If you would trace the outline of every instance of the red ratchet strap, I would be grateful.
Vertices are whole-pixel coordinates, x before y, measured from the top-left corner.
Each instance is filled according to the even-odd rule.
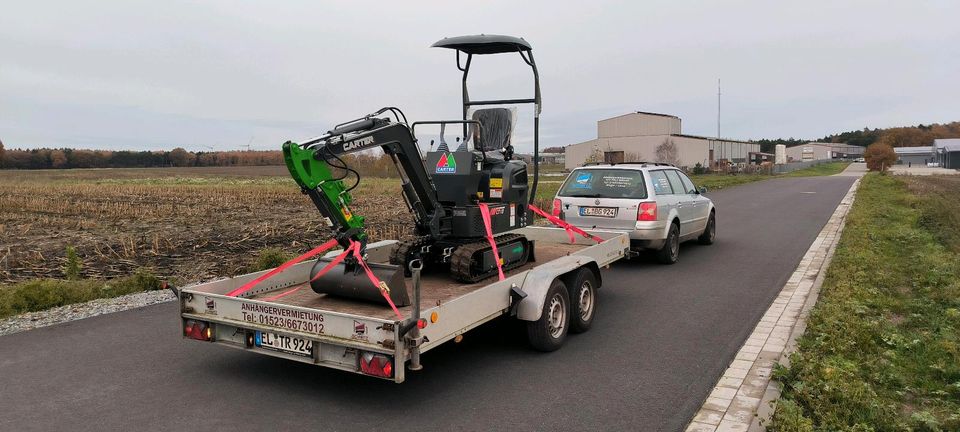
[[[323,244],[281,265],[273,270],[234,290],[228,293],[227,296],[235,297],[248,291],[261,282],[275,275],[284,271],[294,265],[334,247],[337,243],[336,239],[331,239]]]
[[[494,238],[492,234],[490,211],[488,205],[484,203],[478,203],[480,210],[486,233],[486,237],[492,248],[499,276],[499,280],[504,280],[505,278],[502,268],[502,264]]]
[[[556,217],[546,213],[532,204],[528,206],[532,211],[548,220],[555,225],[564,229],[569,237],[571,243],[575,243],[575,239],[572,233],[576,233],[586,238],[590,238],[598,243],[602,243],[603,239],[593,235],[589,234],[582,230]]]
[[[360,243],[351,240],[350,245],[340,254],[329,263],[310,280],[311,283],[325,274],[351,254],[363,268],[368,278],[381,293],[401,321],[403,317],[389,295],[389,288],[386,283],[377,278],[362,257],[360,253]],[[275,269],[236,289],[226,295],[231,296],[237,296],[249,290],[261,282],[283,271],[296,264],[330,249],[338,244],[334,238],[322,245],[283,264]],[[272,301],[294,293],[302,287],[297,287],[266,299],[268,301]]]
[[[403,317],[389,295],[390,290],[386,283],[380,280],[374,274],[362,257],[360,253],[360,249],[359,244],[354,242],[351,240],[350,248],[352,248],[354,257],[363,268],[367,276],[374,285],[379,290],[390,306],[398,318],[403,321]]]
[[[309,281],[312,282],[318,279],[328,272],[331,269],[342,262],[343,260],[353,252],[353,250],[359,247],[359,243],[351,241],[350,245],[340,254],[332,260]]]
[[[292,289],[271,297],[265,299],[265,301],[274,301],[281,298],[289,295],[294,293],[299,290],[302,286],[302,285],[296,287]]]
[[[360,243],[351,243],[351,245],[335,258],[332,260],[312,278],[309,282],[313,282],[321,277],[334,267],[342,262],[352,251]],[[302,287],[302,285],[274,296],[264,299],[267,301],[274,301],[294,293]]]

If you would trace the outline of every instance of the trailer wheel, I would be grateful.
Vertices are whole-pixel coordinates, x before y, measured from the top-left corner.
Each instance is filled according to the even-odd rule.
[[[589,268],[581,268],[576,274],[570,287],[571,293],[571,298],[570,331],[574,333],[582,333],[587,331],[591,327],[593,319],[596,314],[597,296],[597,282],[594,274]]]
[[[527,323],[528,339],[532,347],[540,351],[548,352],[557,350],[562,346],[567,335],[570,317],[569,294],[565,284],[559,279],[555,279],[548,290],[540,319],[536,321]]]

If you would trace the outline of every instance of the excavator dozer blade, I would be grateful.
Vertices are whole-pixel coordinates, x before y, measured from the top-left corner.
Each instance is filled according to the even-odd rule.
[[[320,294],[324,294],[388,305],[386,300],[378,288],[374,286],[362,268],[356,265],[348,266],[343,263],[339,263],[325,274],[311,283],[312,290]],[[404,278],[403,270],[399,266],[387,264],[367,263],[373,273],[382,281],[386,283],[390,290],[389,295],[394,304],[398,307],[408,306],[410,302]],[[332,259],[320,258],[310,271],[311,279],[329,263]]]

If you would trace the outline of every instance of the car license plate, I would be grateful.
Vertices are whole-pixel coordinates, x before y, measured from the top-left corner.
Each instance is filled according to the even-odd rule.
[[[609,207],[580,207],[580,216],[616,217],[617,208]]]
[[[311,341],[295,337],[257,331],[255,335],[255,345],[261,348],[273,351],[283,352],[301,356],[313,357],[313,342]]]

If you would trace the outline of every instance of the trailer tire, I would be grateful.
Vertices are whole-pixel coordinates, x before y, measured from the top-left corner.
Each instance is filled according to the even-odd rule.
[[[570,286],[570,303],[571,307],[569,331],[573,333],[583,333],[590,329],[593,320],[596,314],[597,296],[597,281],[593,271],[584,267],[575,273],[574,277]]]
[[[569,293],[563,281],[558,278],[552,282],[545,299],[541,316],[537,321],[527,322],[527,332],[529,342],[534,349],[545,352],[555,351],[562,346],[567,336],[570,319]]]

